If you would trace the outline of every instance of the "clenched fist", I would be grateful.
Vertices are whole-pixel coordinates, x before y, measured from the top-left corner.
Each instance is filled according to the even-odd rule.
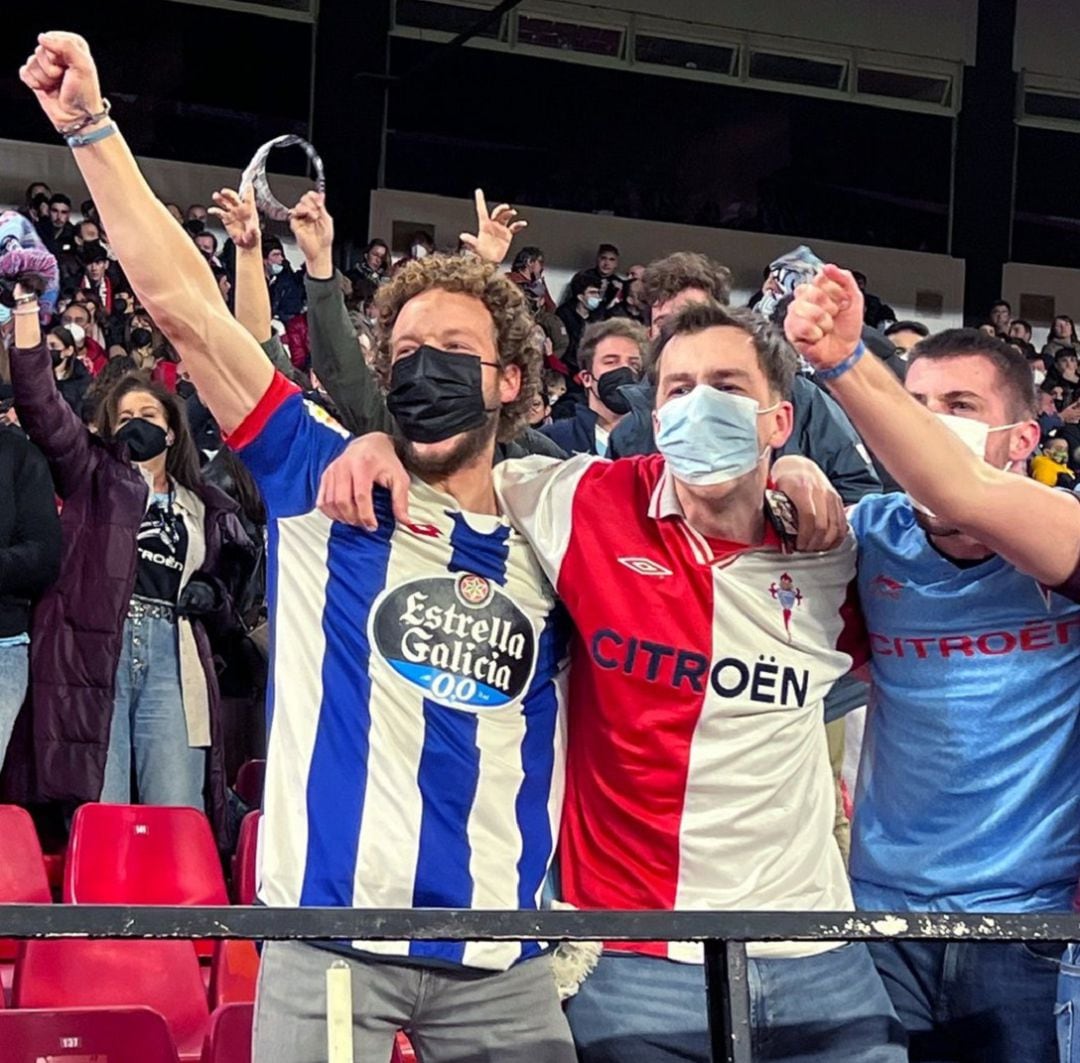
[[[104,109],[96,67],[86,40],[79,35],[65,32],[50,32],[39,35],[37,47],[20,70],[20,79],[33,91],[46,115],[58,130],[93,114],[98,114]]]
[[[815,369],[828,369],[842,362],[852,354],[860,342],[863,324],[864,302],[862,294],[850,272],[830,264],[824,266],[811,283],[797,286],[787,312],[784,325],[787,338]]]

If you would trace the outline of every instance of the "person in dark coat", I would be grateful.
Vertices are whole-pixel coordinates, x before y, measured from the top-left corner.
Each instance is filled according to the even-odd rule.
[[[237,504],[201,481],[196,453],[178,399],[137,375],[122,379],[104,399],[97,436],[89,432],[59,395],[36,315],[23,311],[16,316],[16,344],[11,356],[12,387],[21,423],[48,460],[62,505],[63,557],[60,578],[36,609],[31,632],[32,715],[37,791],[41,799],[79,802],[103,799],[126,803],[134,790],[145,803],[203,806],[204,783],[209,791],[209,809],[220,839],[225,838],[225,779],[217,684],[210,642],[210,632],[228,625],[233,613],[229,575],[252,547],[236,518]]]
[[[56,579],[60,565],[61,535],[51,480],[45,459],[19,428],[0,421],[0,764],[3,760],[16,717],[22,705],[28,681],[28,657],[31,606]]]
[[[74,337],[68,329],[62,326],[57,326],[50,331],[46,341],[49,349],[58,390],[63,398],[76,413],[81,415],[87,392],[92,380],[91,374],[84,364],[76,355],[77,351]]]

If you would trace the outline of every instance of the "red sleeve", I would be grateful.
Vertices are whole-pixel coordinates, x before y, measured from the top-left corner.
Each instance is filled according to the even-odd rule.
[[[258,437],[273,414],[289,396],[301,390],[279,372],[275,372],[267,391],[234,431],[225,437],[225,441],[232,449],[237,450],[245,446]]]

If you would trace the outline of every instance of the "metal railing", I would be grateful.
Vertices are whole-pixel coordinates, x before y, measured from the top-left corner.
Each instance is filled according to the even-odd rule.
[[[99,905],[0,905],[0,938],[143,938],[289,940],[479,940],[692,941],[704,945],[709,1030],[714,1063],[751,1063],[746,942],[920,940],[973,942],[1080,941],[1080,916],[1065,914],[1004,914],[826,912],[606,911],[485,911],[473,910],[223,907],[182,907]]]

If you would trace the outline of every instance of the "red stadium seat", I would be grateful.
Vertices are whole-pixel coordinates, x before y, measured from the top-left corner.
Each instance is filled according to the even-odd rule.
[[[52,899],[41,847],[32,819],[23,808],[11,805],[0,805],[0,903],[50,903]],[[10,986],[18,942],[0,938],[0,1004]]]
[[[238,771],[233,789],[239,798],[251,809],[261,808],[264,785],[266,762],[263,758],[258,760],[249,760],[242,764]]]
[[[167,1022],[182,1061],[198,1061],[210,1016],[196,952],[190,941],[53,939],[27,941],[21,945],[15,971],[12,1003],[14,1008],[110,1007],[148,1006],[161,1014]]]
[[[75,812],[67,854],[63,899],[69,903],[192,905],[229,905],[221,863],[210,826],[204,814],[192,808],[101,804],[84,804]],[[199,955],[208,959],[213,954],[213,942],[201,940],[196,946]]]
[[[413,1048],[403,1032],[398,1032],[390,1063],[415,1063],[417,1057]]]
[[[0,1044],[4,1063],[60,1063],[68,1059],[73,1063],[168,1063],[177,1063],[177,1054],[168,1026],[160,1014],[147,1007],[127,1008],[77,1008],[58,1010],[12,1010],[0,1013]]]
[[[241,940],[222,940],[215,943],[209,983],[209,997],[211,1011],[225,1004],[254,1002],[260,958],[254,942]]]
[[[253,1004],[249,1003],[232,1003],[215,1010],[212,1016],[200,1063],[249,1063],[252,1057]]]
[[[254,903],[257,883],[256,869],[258,834],[262,812],[256,810],[247,814],[242,821],[236,851],[232,860],[232,890],[235,903],[242,905],[250,905]]]

